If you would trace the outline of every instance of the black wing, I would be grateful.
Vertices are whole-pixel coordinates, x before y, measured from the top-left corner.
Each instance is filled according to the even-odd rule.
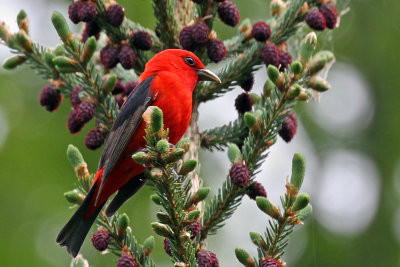
[[[121,109],[113,125],[104,147],[99,163],[98,169],[103,168],[103,175],[102,182],[99,189],[98,194],[99,195],[105,182],[125,148],[140,123],[142,119],[142,116],[145,111],[153,102],[153,97],[150,93],[150,85],[155,76],[150,76],[141,82],[129,96],[127,100]]]

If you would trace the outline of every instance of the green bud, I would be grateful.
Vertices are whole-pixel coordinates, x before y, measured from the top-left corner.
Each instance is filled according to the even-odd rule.
[[[325,50],[317,53],[312,59],[309,64],[309,72],[308,70],[309,76],[312,76],[319,72],[321,70],[325,68],[326,64],[330,62],[335,59],[335,57],[333,53],[329,51],[325,51]]]
[[[67,150],[67,156],[70,163],[73,168],[85,162],[83,157],[78,148],[71,144],[69,144]]]
[[[249,129],[252,129],[255,124],[256,124],[257,120],[257,119],[253,114],[249,112],[245,112],[244,117],[244,121],[246,125]]]
[[[51,68],[55,68],[55,65],[53,61],[54,57],[54,55],[50,52],[46,51],[48,52],[45,52],[43,58],[46,64]]]
[[[3,68],[9,70],[11,70],[15,68],[20,65],[26,61],[26,57],[22,56],[14,56],[14,57],[7,59],[3,65]]]
[[[88,39],[87,40],[85,43],[81,61],[84,62],[86,62],[91,59],[91,58],[96,50],[97,46],[97,42],[95,37],[93,36]]]
[[[27,33],[29,32],[29,28],[27,15],[25,11],[23,10],[22,10],[18,13],[17,18],[17,22],[19,29],[25,31]]]
[[[309,204],[304,208],[302,209],[297,212],[297,216],[296,216],[298,220],[303,221],[309,217],[310,216],[312,212],[312,208],[311,204]]]
[[[160,197],[156,194],[152,194],[150,197],[153,202],[157,205],[161,205],[162,201]]]
[[[192,204],[196,204],[201,201],[205,199],[208,195],[210,191],[210,188],[208,187],[203,187],[199,189],[198,189],[196,193],[192,196],[191,201]]]
[[[151,114],[151,128],[153,133],[156,133],[163,129],[163,113],[161,109],[155,106]]]
[[[301,61],[303,64],[309,61],[316,47],[317,43],[317,37],[315,33],[313,32],[308,33],[301,43],[300,52],[300,57]]]
[[[279,210],[266,198],[265,197],[257,196],[256,199],[256,203],[259,209],[261,210],[273,218],[279,220],[281,217]]]
[[[275,85],[269,78],[265,83],[263,89],[263,95],[264,97],[268,97],[272,94],[270,93],[275,89]]]
[[[183,158],[184,154],[185,154],[185,150],[182,148],[176,148],[172,150],[168,155],[168,161],[171,162],[175,162]]]
[[[300,93],[296,98],[296,100],[301,101],[308,101],[311,97],[312,99],[312,94],[309,94],[310,90],[302,88],[301,92]]]
[[[129,219],[128,215],[125,213],[123,213],[118,219],[118,228],[125,231],[129,225],[130,220]]]
[[[25,11],[24,10],[20,10],[20,11],[17,16],[17,23],[19,26],[26,17],[27,19],[27,15]]]
[[[290,69],[290,71],[294,74],[296,75],[301,74],[303,66],[302,66],[301,62],[297,61],[295,61],[291,64]]]
[[[53,63],[58,67],[65,68],[71,68],[76,69],[78,64],[76,60],[63,56],[57,56],[53,59]]]
[[[257,109],[254,113],[254,114],[256,117],[257,118],[261,118],[264,114],[263,110],[259,109]]]
[[[310,196],[306,193],[302,193],[298,195],[293,205],[292,210],[293,211],[298,211],[304,208],[309,204],[310,200]]]
[[[186,231],[182,231],[179,236],[179,238],[182,244],[186,244],[185,243],[190,241],[191,235]]]
[[[198,210],[192,210],[194,211],[190,211],[186,216],[185,221],[189,224],[193,223],[199,219],[200,217],[201,212]]]
[[[158,168],[152,168],[150,172],[151,177],[155,179],[160,179],[163,175],[162,170]]]
[[[255,266],[255,264],[254,260],[245,250],[240,248],[236,248],[235,250],[235,254],[237,258],[243,265],[247,267],[251,267]]]
[[[146,153],[144,152],[138,152],[134,154],[133,153],[132,159],[138,164],[142,165],[146,164],[150,164],[152,161],[152,157]]]
[[[319,92],[324,92],[330,89],[330,84],[324,79],[320,77],[313,77],[309,79],[309,83],[308,86],[313,89]]]
[[[80,205],[83,201],[85,197],[84,195],[80,193],[76,190],[72,190],[64,193],[64,196],[70,203]]]
[[[246,18],[242,20],[238,28],[239,29],[239,33],[243,33],[245,34],[250,31],[251,34],[252,25],[251,27],[251,22],[249,18]]]
[[[267,246],[263,238],[260,233],[254,232],[250,232],[250,237],[252,242],[257,246],[261,248],[267,248]]]
[[[179,171],[179,175],[185,175],[193,171],[196,167],[198,162],[194,159],[189,159],[185,161],[184,162],[181,167]]]
[[[155,241],[154,236],[151,236],[149,237],[144,241],[143,246],[144,251],[146,256],[149,256],[154,249],[155,243]]]
[[[111,93],[114,89],[116,85],[117,81],[117,76],[114,74],[110,74],[112,75],[108,75],[108,77],[103,81],[102,88],[106,93]]]
[[[159,140],[156,145],[156,149],[161,153],[163,153],[163,154],[168,152],[169,150],[169,146],[170,148],[168,141],[164,139],[160,140]]]
[[[277,81],[279,76],[279,69],[276,67],[270,64],[269,66],[268,64],[267,73],[269,78],[275,85]]]
[[[157,211],[156,216],[160,222],[166,224],[170,224],[171,221],[169,215],[167,213],[163,212],[158,212]]]
[[[62,14],[56,11],[54,11],[51,19],[54,26],[59,36],[64,43],[70,40],[70,33],[68,25],[65,19]]]
[[[155,222],[151,223],[151,225],[154,232],[159,235],[165,237],[169,237],[173,235],[174,234],[171,228],[167,225],[161,223]]]
[[[189,149],[190,145],[190,138],[188,137],[184,137],[186,138],[182,138],[176,145],[176,148],[181,148],[185,150],[186,153]]]
[[[299,153],[295,153],[292,160],[292,173],[290,183],[296,187],[298,189],[300,189],[304,179],[305,171],[305,160],[303,156]]]
[[[5,23],[4,22],[0,22],[0,39],[4,40],[7,44],[8,42],[12,36],[12,35],[9,29]]]
[[[293,99],[300,95],[300,94],[302,90],[301,86],[300,85],[296,83],[297,84],[293,84],[289,89],[287,95],[288,99]]]
[[[253,99],[255,105],[256,104],[260,103],[261,98],[260,97],[258,94],[254,93],[251,93],[249,94],[252,99]]]
[[[54,55],[57,56],[61,56],[65,54],[65,48],[63,44],[62,44],[58,46],[57,46],[54,51]]]
[[[239,148],[236,144],[231,144],[228,149],[228,157],[232,164],[233,163],[237,162],[240,158],[241,160],[242,156],[241,152]],[[245,115],[246,117],[246,113],[247,113],[246,111]]]
[[[15,35],[15,39],[16,43],[28,53],[30,53],[32,50],[32,42],[30,38],[26,33],[25,31],[20,31],[16,34]]]
[[[79,254],[74,258],[72,260],[70,266],[73,267],[89,267],[89,265],[88,261],[84,258],[83,257],[81,254]]]

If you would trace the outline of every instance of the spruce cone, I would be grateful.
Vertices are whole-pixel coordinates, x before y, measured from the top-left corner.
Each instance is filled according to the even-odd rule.
[[[279,134],[284,141],[289,142],[291,141],[296,133],[297,129],[297,120],[295,115],[292,111],[283,121],[281,131],[280,129]]]
[[[106,250],[110,242],[110,237],[111,237],[108,231],[104,229],[100,229],[94,233],[91,239],[93,245],[97,250],[102,251]]]
[[[47,110],[51,112],[56,110],[59,106],[61,104],[62,96],[59,90],[56,90],[54,84],[48,84],[42,88],[39,98],[40,105],[45,107],[46,109]]]
[[[230,174],[231,180],[233,184],[241,188],[246,187],[250,180],[250,173],[246,165],[245,165],[241,163],[236,163],[231,167]]]

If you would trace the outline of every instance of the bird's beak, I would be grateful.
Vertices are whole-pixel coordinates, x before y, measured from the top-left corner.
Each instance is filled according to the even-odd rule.
[[[198,68],[197,73],[200,79],[198,80],[207,81],[214,81],[220,83],[221,83],[221,81],[219,77],[215,74],[209,70],[207,69],[199,69]]]

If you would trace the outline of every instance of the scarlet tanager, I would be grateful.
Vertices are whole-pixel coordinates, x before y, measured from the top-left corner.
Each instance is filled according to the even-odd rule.
[[[143,166],[137,164],[131,159],[131,155],[147,146],[144,139],[146,126],[141,117],[149,105],[158,106],[164,112],[164,127],[169,129],[169,142],[176,144],[182,137],[189,125],[192,109],[192,94],[198,80],[221,81],[218,77],[206,68],[196,55],[188,51],[177,49],[168,49],[157,54],[146,64],[145,69],[139,78],[139,84],[131,93],[121,109],[114,123],[104,147],[99,163],[97,172],[91,188],[82,204],[58,235],[56,240],[59,245],[67,247],[67,251],[74,257],[77,255],[91,226],[107,200],[114,192],[119,191],[105,210],[107,216],[113,215],[121,205],[136,193],[145,182]]]

